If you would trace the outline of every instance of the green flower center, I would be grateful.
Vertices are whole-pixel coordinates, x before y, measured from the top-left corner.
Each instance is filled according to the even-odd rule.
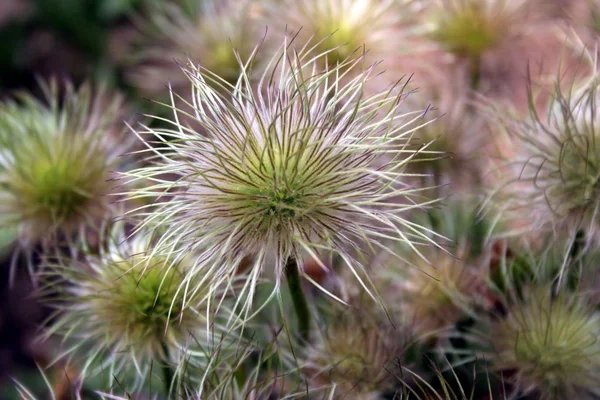
[[[239,77],[240,71],[240,66],[234,52],[234,48],[230,41],[218,42],[214,43],[210,54],[205,62],[209,70],[228,82],[231,83],[235,83]]]
[[[109,190],[107,156],[101,142],[92,140],[84,136],[62,134],[48,138],[49,142],[42,142],[40,138],[24,141],[13,148],[14,166],[6,171],[6,187],[19,205],[14,210],[19,213],[22,220],[28,220],[36,224],[36,231],[41,233],[47,229],[62,227],[81,220],[90,220],[99,212]]]
[[[362,45],[361,38],[362,36],[360,31],[349,24],[337,21],[330,18],[317,24],[319,34],[322,40],[316,47],[316,52],[320,54],[329,51],[327,55],[327,62],[331,67],[343,61],[349,57]]]
[[[433,39],[439,42],[443,45],[450,51],[463,56],[474,58],[479,57],[486,51],[495,46],[503,34],[503,27],[497,22],[491,19],[485,12],[482,5],[477,1],[471,1],[460,8],[449,14],[445,13],[441,16],[436,29],[433,34]]]
[[[260,219],[269,221],[261,226],[280,229],[288,225],[293,221],[300,222],[309,205],[309,189],[303,186],[307,183],[304,178],[307,173],[303,155],[293,154],[293,152],[283,154],[278,150],[271,148],[262,153],[258,156],[249,156],[246,160],[246,175],[242,178],[252,184],[240,185],[236,188],[241,201],[247,206],[256,209],[255,215]]]
[[[26,201],[30,204],[37,204],[40,210],[50,215],[56,220],[62,220],[67,218],[76,212],[87,203],[90,195],[85,190],[88,183],[81,181],[82,176],[78,170],[64,160],[57,160],[39,159],[33,162],[31,173],[31,191],[27,191],[21,194],[25,197],[30,197]]]
[[[167,272],[166,269],[168,264],[162,259],[151,260],[147,269],[142,272],[143,262],[132,270],[115,279],[116,291],[122,301],[123,322],[127,325],[132,334],[150,334],[163,335],[166,325],[172,325],[178,322],[182,308],[182,302],[176,295],[178,289],[181,282],[181,275],[173,268]],[[131,268],[132,264],[128,262],[127,267]],[[119,270],[124,270],[123,266],[119,266]]]
[[[515,305],[510,313],[514,319],[512,322],[504,322],[498,327],[506,341],[503,345],[505,351],[514,352],[513,366],[518,366],[527,375],[548,386],[562,385],[564,381],[576,379],[570,377],[587,371],[587,364],[600,355],[599,341],[598,320],[583,307],[577,303],[570,302],[566,295],[551,300],[549,294],[538,291],[544,298],[533,294],[527,304]]]
[[[573,140],[569,140],[562,145],[561,151],[558,162],[558,170],[551,176],[560,180],[560,183],[550,189],[550,193],[552,197],[557,199],[557,204],[552,205],[560,211],[567,212],[579,207],[584,207],[593,202],[600,197],[600,143],[596,142],[596,149],[590,149],[588,145],[584,145],[577,143]]]
[[[294,207],[297,207],[299,202],[299,196],[291,190],[282,189],[284,190],[276,190],[270,193],[270,196],[267,207],[270,214],[279,215],[279,216],[293,218],[296,214]]]

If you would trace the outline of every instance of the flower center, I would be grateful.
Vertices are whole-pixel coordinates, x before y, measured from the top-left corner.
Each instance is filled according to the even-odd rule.
[[[319,30],[322,40],[315,49],[319,53],[323,53],[329,51],[327,55],[327,62],[331,67],[351,56],[354,51],[361,45],[360,40],[360,32],[352,27],[351,25],[332,20],[328,20],[319,25]]]
[[[570,211],[578,207],[585,207],[600,196],[600,144],[596,144],[597,149],[590,149],[585,145],[580,145],[571,140],[563,144],[558,164],[558,169],[555,173],[556,177],[560,179],[560,183],[551,189],[551,194],[561,200],[555,205],[555,208],[560,207],[566,212]]]
[[[442,16],[436,29],[433,34],[433,38],[444,45],[450,51],[463,56],[474,57],[479,57],[486,51],[494,46],[502,35],[501,26],[493,21],[486,15],[482,5],[477,2],[470,2],[462,8],[449,15]]]
[[[235,55],[231,42],[221,42],[219,43],[215,43],[208,60],[206,60],[208,66],[211,71],[218,74],[223,79],[231,83],[235,83],[239,76],[240,71],[240,67]]]
[[[176,295],[180,280],[178,276],[178,272],[172,269],[167,272],[162,268],[165,262],[160,260],[153,260],[146,270],[141,275],[143,261],[137,261],[140,265],[116,280],[117,290],[123,300],[123,305],[125,309],[125,322],[131,331],[154,332],[160,335],[164,332],[165,326],[174,323],[178,320],[182,305]]]
[[[299,200],[298,195],[292,191],[287,189],[282,189],[273,191],[270,196],[269,201],[267,208],[269,213],[282,217],[293,218],[296,216],[296,212],[295,208],[298,206]]]

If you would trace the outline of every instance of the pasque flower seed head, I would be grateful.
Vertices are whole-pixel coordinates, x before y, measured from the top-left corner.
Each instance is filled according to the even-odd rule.
[[[252,84],[245,69],[241,79],[226,96],[209,85],[210,75],[201,68],[192,67],[186,71],[194,90],[194,117],[203,130],[202,134],[178,122],[178,112],[172,122],[173,129],[141,129],[136,133],[144,141],[156,140],[159,149],[149,148],[155,164],[127,172],[127,179],[150,179],[155,185],[130,191],[132,197],[148,197],[162,191],[171,195],[173,199],[158,204],[154,210],[143,214],[142,226],[170,226],[159,241],[167,250],[176,244],[184,249],[206,249],[201,260],[189,270],[190,276],[209,268],[214,276],[234,276],[238,265],[244,257],[255,256],[247,288],[252,287],[265,268],[273,269],[278,283],[287,260],[292,257],[300,263],[304,255],[317,259],[318,250],[329,250],[339,255],[347,267],[354,271],[364,268],[356,255],[367,248],[391,251],[384,243],[389,240],[407,243],[418,252],[413,243],[431,242],[423,228],[405,219],[406,212],[420,206],[419,189],[411,187],[405,181],[404,169],[416,151],[409,144],[416,130],[424,123],[421,110],[401,112],[399,107],[407,94],[392,89],[366,98],[362,90],[372,70],[365,70],[346,83],[342,83],[345,73],[362,61],[362,57],[341,63],[324,72],[320,72],[319,57],[327,57],[326,52],[315,59],[307,47],[296,48],[297,43],[286,38],[256,86]],[[165,173],[177,174],[174,182],[162,179]]]

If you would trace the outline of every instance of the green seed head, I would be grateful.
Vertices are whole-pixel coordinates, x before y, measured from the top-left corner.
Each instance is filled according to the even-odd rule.
[[[562,293],[553,297],[550,287],[534,287],[526,291],[523,299],[510,305],[507,316],[492,325],[490,340],[495,352],[492,359],[497,370],[506,371],[515,370],[515,383],[520,390],[538,392],[544,399],[578,398],[600,393],[600,386],[597,378],[600,371],[600,316],[573,293]]]
[[[265,23],[273,27],[281,34],[292,31],[299,33],[302,43],[308,42],[314,54],[327,54],[326,58],[320,58],[321,67],[327,66],[331,68],[343,61],[353,57],[365,50],[369,56],[369,63],[379,62],[391,51],[397,53],[400,49],[405,50],[405,35],[402,29],[402,23],[412,15],[412,0],[381,1],[377,0],[331,0],[298,2],[294,0],[284,0],[265,9]]]
[[[459,56],[474,60],[478,59],[485,53],[497,48],[504,42],[517,36],[518,32],[523,29],[528,17],[528,13],[526,7],[527,3],[520,0],[450,0],[441,2],[439,8],[433,12],[431,38],[436,41],[446,50]]]
[[[222,338],[210,339],[206,329],[207,324],[212,324],[213,331],[222,335],[222,325],[213,319],[215,307],[207,312],[208,290],[199,290],[184,297],[181,289],[185,284],[187,270],[193,262],[193,256],[178,261],[172,257],[156,254],[151,235],[140,232],[127,238],[119,225],[114,227],[112,235],[100,250],[100,254],[88,254],[76,259],[64,259],[47,269],[50,278],[45,290],[56,311],[56,318],[48,328],[46,335],[61,337],[70,349],[68,354],[81,366],[82,375],[107,372],[119,376],[133,373],[134,386],[146,382],[153,364],[173,362],[182,356],[182,348],[189,348],[192,354],[185,355],[189,368],[205,368],[211,351]]]
[[[264,33],[254,20],[256,12],[251,2],[231,0],[217,2],[211,0],[200,5],[190,6],[194,10],[189,10],[184,6],[173,3],[155,4],[150,13],[139,38],[142,50],[137,57],[137,65],[131,71],[130,77],[133,84],[143,91],[164,94],[165,85],[169,84],[178,94],[189,91],[189,80],[173,60],[178,60],[183,63],[200,64],[212,73],[208,81],[215,87],[220,87],[236,83],[243,69],[235,54],[245,63],[250,56],[258,40]]]
[[[183,278],[181,272],[175,269],[168,270],[164,258],[157,257],[148,261],[134,258],[121,262],[114,262],[107,267],[106,283],[112,285],[105,288],[107,295],[98,297],[92,304],[97,310],[97,314],[107,316],[107,324],[113,332],[120,332],[125,337],[131,338],[132,343],[153,346],[153,342],[160,343],[166,331],[179,328],[179,319],[184,308],[182,299],[176,295]],[[144,266],[147,261],[149,266]]]
[[[92,98],[90,88],[84,87],[77,91],[68,86],[65,99],[60,106],[56,86],[47,87],[49,106],[26,96],[22,104],[12,103],[3,104],[0,114],[0,192],[2,219],[5,223],[16,226],[24,243],[59,234],[68,235],[92,223],[97,224],[110,214],[110,194],[114,185],[109,182],[113,170],[117,169],[117,154],[124,150],[112,135],[121,130],[117,126],[117,114],[122,102],[117,98],[102,107],[99,99]]]
[[[600,196],[600,133],[582,131],[583,136],[565,137],[556,160],[558,169],[549,174],[549,178],[555,179],[556,185],[549,188],[548,193],[549,197],[556,200],[554,204],[558,214],[564,215],[577,210],[592,207]]]
[[[344,316],[329,326],[318,341],[309,349],[305,367],[307,374],[312,375],[311,380],[315,386],[328,385],[335,385],[337,398],[346,398],[360,395],[365,397],[390,390],[397,382],[394,372],[397,367],[396,363],[401,354],[402,346],[399,333],[390,327],[383,326],[387,321],[380,324],[376,323],[368,317]]]
[[[355,51],[359,51],[365,40],[364,33],[358,27],[352,26],[344,21],[337,21],[333,20],[333,16],[329,16],[329,19],[325,19],[317,22],[315,27],[318,27],[318,31],[323,38],[318,44],[315,50],[319,54],[334,50],[328,54],[327,61],[331,66],[349,58]]]
[[[506,166],[500,170],[503,175],[493,199],[506,217],[527,222],[531,229],[551,229],[562,237],[564,234],[573,235],[579,230],[585,231],[587,240],[592,240],[600,224],[598,209],[600,208],[600,134],[598,130],[597,93],[596,83],[580,88],[572,88],[565,92],[559,89],[563,85],[559,79],[547,110],[532,109],[528,118],[516,117],[511,111],[498,112],[499,121],[510,136],[515,154],[506,160]]]
[[[502,37],[503,31],[491,17],[485,14],[484,6],[478,1],[470,1],[465,4],[452,15],[447,15],[441,16],[435,31],[433,33],[433,38],[442,44],[450,51],[463,56],[476,57],[480,56],[486,51],[494,47]]]
[[[416,130],[413,113],[405,113],[400,105],[406,96],[393,90],[370,96],[364,92],[364,84],[370,77],[370,70],[361,70],[356,79],[346,82],[342,71],[356,66],[362,57],[338,65],[330,71],[321,72],[319,64],[325,56],[315,58],[312,51],[286,36],[258,82],[248,78],[252,71],[248,70],[231,93],[224,94],[206,82],[207,72],[199,67],[185,71],[194,84],[194,95],[198,102],[195,112],[195,123],[203,129],[198,131],[182,128],[180,132],[142,129],[140,137],[171,137],[163,149],[170,154],[158,163],[128,172],[129,178],[165,182],[147,188],[135,188],[129,193],[135,198],[150,198],[162,191],[177,200],[158,202],[144,224],[158,230],[163,226],[177,225],[178,229],[165,235],[164,246],[171,248],[197,248],[207,255],[193,270],[202,273],[203,268],[212,268],[222,277],[233,277],[239,263],[252,257],[250,292],[262,272],[268,269],[279,281],[290,256],[296,259],[302,272],[306,253],[316,260],[324,254],[339,254],[351,270],[362,261],[353,255],[362,251],[364,244],[374,250],[389,238],[405,243],[417,237],[430,240],[416,224],[410,224],[410,233],[404,234],[406,211],[419,201],[406,184],[404,169],[410,161],[409,137]],[[159,177],[165,173],[176,174],[179,178],[168,182]]]

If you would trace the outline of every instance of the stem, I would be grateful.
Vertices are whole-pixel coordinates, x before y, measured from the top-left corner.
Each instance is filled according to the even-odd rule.
[[[174,375],[171,366],[169,365],[170,353],[169,349],[166,343],[162,341],[161,346],[164,353],[164,359],[161,363],[161,367],[163,376],[165,392],[168,399],[170,395],[170,390]]]
[[[298,319],[298,326],[300,335],[303,340],[308,342],[310,333],[310,310],[309,310],[305,295],[302,289],[297,263],[295,257],[289,257],[285,266],[285,274],[296,314]]]
[[[481,56],[475,56],[471,58],[471,75],[470,88],[474,91],[478,91],[481,79]]]
[[[576,233],[571,249],[569,255],[571,261],[576,261],[580,255],[585,239],[585,234],[583,230],[579,229]]]

